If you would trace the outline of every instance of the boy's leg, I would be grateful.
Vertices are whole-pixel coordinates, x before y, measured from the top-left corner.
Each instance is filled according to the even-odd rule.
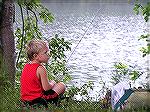
[[[51,89],[52,90],[44,91],[44,96],[43,97],[47,102],[57,104],[59,97],[57,93]]]
[[[32,100],[31,105],[38,104],[45,106],[45,108],[48,108],[47,101],[45,99],[41,98],[37,98],[37,99]]]
[[[65,91],[66,87],[64,83],[60,82],[58,83],[56,83],[52,89],[47,91],[44,91],[44,95],[43,98],[46,99],[47,102],[53,103],[58,106],[59,104],[60,99],[61,101],[62,96]]]
[[[37,105],[38,106],[42,105],[46,108],[48,108],[47,101],[45,99],[41,98],[37,98],[31,101],[22,101],[23,105],[23,107],[32,108],[33,105]]]

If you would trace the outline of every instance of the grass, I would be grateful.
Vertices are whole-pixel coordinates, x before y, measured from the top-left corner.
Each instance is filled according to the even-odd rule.
[[[1,89],[0,101],[1,99],[0,106],[0,112],[31,112],[35,111],[33,112],[112,112],[112,110],[110,109],[101,109],[101,105],[100,102],[83,101],[77,101],[69,99],[67,102],[67,100],[63,100],[60,107],[56,107],[55,105],[51,104],[49,104],[49,106],[48,110],[46,110],[43,108],[34,109],[34,110],[29,109],[25,108],[24,111],[22,109],[21,103],[19,99],[19,91],[18,89],[14,89],[7,87],[5,87],[5,88],[1,86],[0,91]],[[140,108],[132,109],[128,109],[121,111],[124,112],[150,112],[150,108],[142,107],[138,107]]]

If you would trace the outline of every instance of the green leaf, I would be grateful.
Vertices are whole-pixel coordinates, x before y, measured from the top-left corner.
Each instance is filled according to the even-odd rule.
[[[67,75],[64,76],[63,81],[65,83],[71,80],[73,78],[71,76],[67,74]]]
[[[139,78],[140,75],[139,72],[134,70],[135,71],[130,72],[129,74],[131,78],[131,80],[135,80],[134,81]]]
[[[127,67],[128,66],[120,62],[116,64],[113,66],[117,69],[126,69]]]
[[[138,15],[139,13],[139,9],[140,5],[139,4],[135,4],[134,9],[133,7],[134,12]]]

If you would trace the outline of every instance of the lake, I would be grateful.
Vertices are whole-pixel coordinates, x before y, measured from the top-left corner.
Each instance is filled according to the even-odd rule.
[[[63,37],[72,43],[72,51],[66,52],[67,60],[68,60],[67,65],[73,78],[73,80],[67,86],[75,85],[80,86],[89,81],[89,80],[94,82],[94,90],[89,92],[91,97],[96,97],[100,95],[100,90],[102,89],[102,85],[99,83],[102,79],[105,82],[107,87],[111,87],[113,85],[109,82],[111,81],[112,72],[114,69],[113,65],[117,62],[121,62],[128,65],[134,66],[136,70],[143,71],[144,73],[136,82],[135,86],[139,86],[142,81],[145,81],[145,77],[147,76],[148,57],[142,57],[142,53],[138,50],[142,47],[146,45],[145,41],[137,40],[140,35],[148,33],[148,26],[141,15],[135,15],[133,11],[134,4],[132,1],[130,4],[125,0],[111,0],[111,2],[108,0],[73,0],[75,1],[69,0],[52,0],[48,1],[42,1],[45,6],[54,14],[55,18],[54,22],[51,24],[43,25],[41,22],[41,28],[45,38],[50,38],[57,34]]]

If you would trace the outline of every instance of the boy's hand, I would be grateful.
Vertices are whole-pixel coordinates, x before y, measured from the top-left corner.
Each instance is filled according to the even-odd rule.
[[[53,89],[53,86],[57,83],[53,80],[50,80],[49,83],[52,87]]]

